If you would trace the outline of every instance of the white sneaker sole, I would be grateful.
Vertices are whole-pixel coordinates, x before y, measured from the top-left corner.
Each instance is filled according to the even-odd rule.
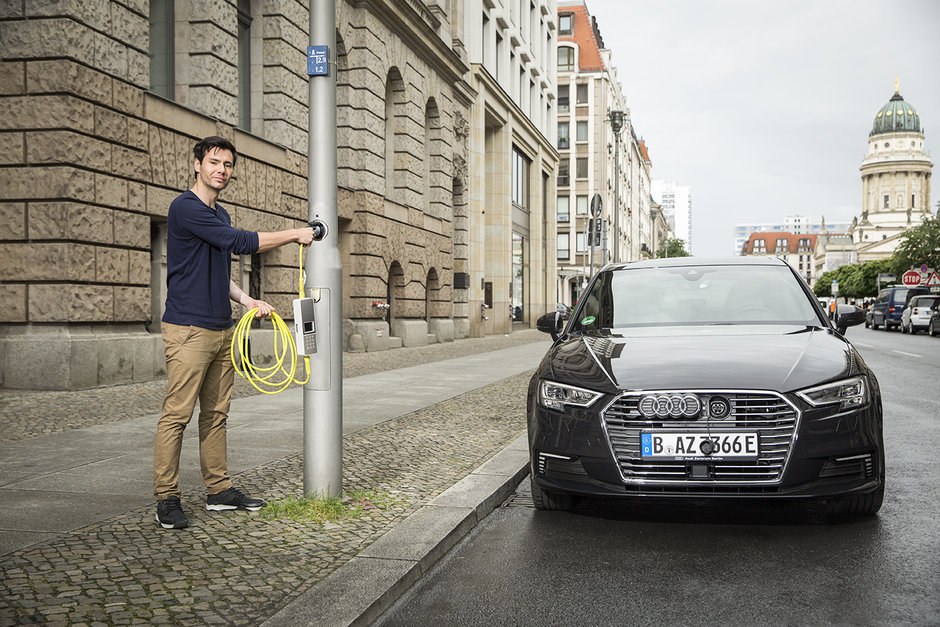
[[[238,506],[223,504],[206,504],[206,511],[228,511],[232,510],[255,511],[259,510],[263,507],[252,507]]]
[[[159,518],[159,514],[155,515],[155,520],[165,529],[169,529],[184,528],[188,526],[188,523],[182,527],[177,527],[173,524],[169,524],[161,522]]]

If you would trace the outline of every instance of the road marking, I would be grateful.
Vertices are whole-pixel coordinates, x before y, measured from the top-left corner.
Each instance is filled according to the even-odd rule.
[[[857,347],[869,348],[873,348],[873,345],[856,342],[852,343]]]
[[[923,358],[922,355],[910,353],[894,349],[893,352],[895,352],[904,355],[917,358]]]

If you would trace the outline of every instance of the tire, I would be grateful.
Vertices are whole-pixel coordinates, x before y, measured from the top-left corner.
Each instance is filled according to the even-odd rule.
[[[866,315],[865,324],[864,322],[865,328],[871,328],[871,323],[868,317]]]
[[[530,483],[533,503],[536,509],[544,511],[571,511],[576,503],[576,498],[572,495],[547,491],[541,488],[530,475]]]
[[[873,515],[879,511],[883,503],[884,493],[884,484],[883,480],[881,486],[873,492],[866,494],[848,496],[826,501],[825,505],[826,513],[832,516],[842,517],[868,516]]]

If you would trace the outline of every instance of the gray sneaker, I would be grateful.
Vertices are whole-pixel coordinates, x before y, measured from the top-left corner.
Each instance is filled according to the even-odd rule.
[[[266,502],[260,499],[250,498],[235,488],[232,487],[218,494],[208,496],[207,499],[206,509],[210,511],[241,510],[255,511],[260,509],[266,505]]]
[[[176,496],[169,496],[164,500],[158,501],[157,506],[156,520],[165,529],[180,529],[188,527],[188,520],[182,509],[180,498]]]

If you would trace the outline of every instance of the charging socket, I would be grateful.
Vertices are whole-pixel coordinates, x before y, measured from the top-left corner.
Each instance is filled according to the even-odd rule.
[[[314,298],[293,299],[294,327],[294,338],[298,355],[311,355],[317,353],[316,328],[314,309]]]

